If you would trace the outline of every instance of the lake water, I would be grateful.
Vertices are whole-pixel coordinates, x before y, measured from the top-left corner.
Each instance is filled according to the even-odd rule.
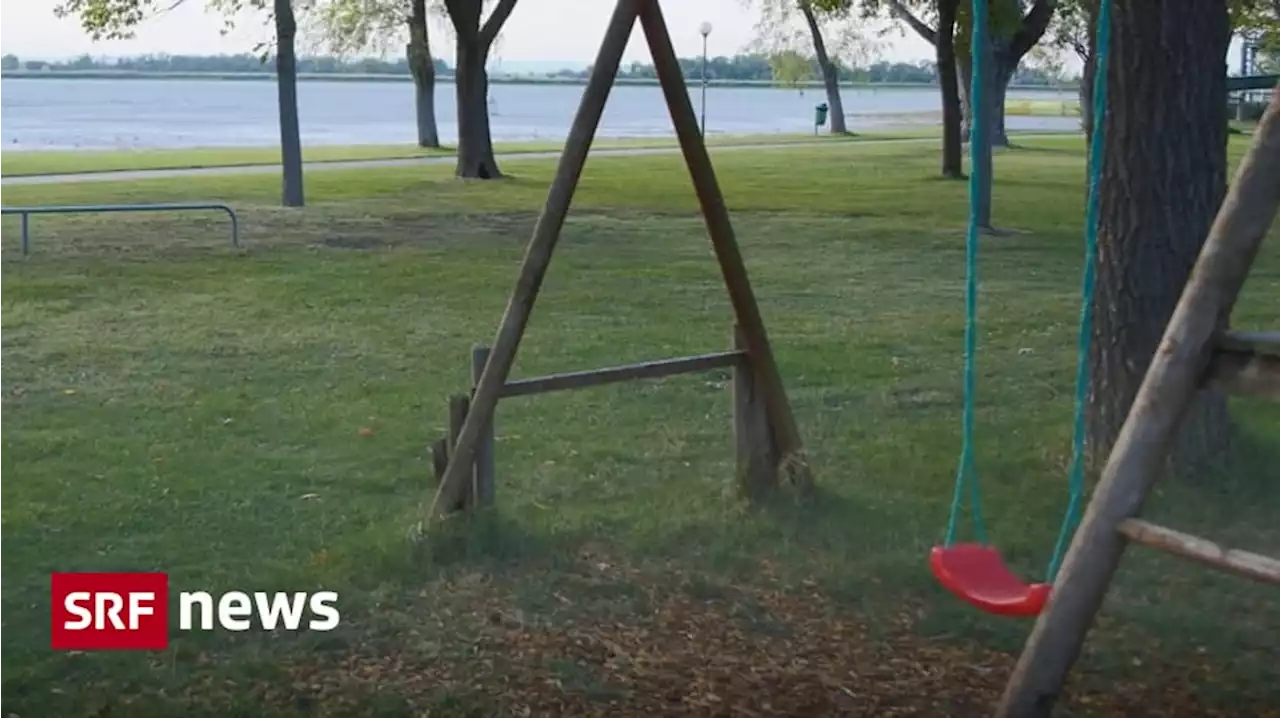
[[[4,150],[162,148],[209,146],[269,146],[279,143],[274,82],[258,80],[44,79],[8,78],[0,86],[0,134]],[[299,85],[302,141],[308,145],[414,142],[413,87],[407,82],[302,81]],[[824,99],[821,90],[711,87],[707,92],[707,134],[792,133],[812,131],[813,106]],[[496,141],[563,140],[582,95],[583,86],[495,84],[491,88],[492,132]],[[938,123],[939,97],[936,88],[844,89],[842,95],[852,131]],[[620,86],[612,90],[598,137],[638,137],[671,135],[670,121],[658,86]],[[435,94],[441,140],[449,144],[457,138],[453,84],[440,83]],[[1079,122],[1069,117],[1009,117],[1010,129],[1075,129]],[[1009,99],[1073,100],[1074,93],[1012,90]],[[700,105],[700,87],[690,87],[695,111]]]

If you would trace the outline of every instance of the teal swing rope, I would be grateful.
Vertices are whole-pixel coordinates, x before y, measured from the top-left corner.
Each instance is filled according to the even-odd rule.
[[[1100,0],[1096,51],[1098,56],[1093,93],[1093,132],[1089,160],[1089,194],[1086,214],[1085,251],[1080,304],[1072,459],[1070,464],[1068,504],[1047,572],[1047,581],[1054,581],[1077,521],[1084,490],[1085,413],[1089,383],[1088,363],[1092,331],[1091,299],[1094,291],[1097,242],[1099,187],[1103,150],[1104,113],[1108,100],[1107,80],[1111,38],[1111,0]],[[976,383],[975,372],[977,323],[977,250],[980,234],[978,204],[985,166],[977,159],[989,143],[988,108],[985,100],[986,52],[974,53],[970,94],[972,117],[970,139],[970,211],[966,243],[966,317],[964,355],[964,394],[961,453],[945,541],[946,546],[954,544],[959,516],[963,509],[967,492],[975,537],[979,543],[987,543],[975,465],[973,439]],[[974,0],[971,48],[987,47],[988,0]]]

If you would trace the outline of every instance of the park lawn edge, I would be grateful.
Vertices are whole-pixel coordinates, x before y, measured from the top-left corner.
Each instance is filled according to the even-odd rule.
[[[123,171],[195,169],[218,167],[278,166],[278,148],[273,146],[236,146],[232,147],[198,147],[177,149],[107,150],[39,150],[14,152],[0,157],[0,175],[16,177],[41,176],[61,174],[91,174]],[[411,145],[353,144],[304,147],[304,161],[310,165],[358,161],[453,157],[456,151],[454,147],[422,148]],[[893,139],[926,139],[936,134],[931,130],[922,131],[904,130],[840,135],[823,134],[817,135],[790,133],[711,136],[707,139],[710,146],[747,146],[771,144],[804,144]],[[592,146],[601,149],[663,149],[676,147],[676,137],[597,138]],[[563,141],[495,143],[495,151],[501,156],[516,156],[560,151]]]

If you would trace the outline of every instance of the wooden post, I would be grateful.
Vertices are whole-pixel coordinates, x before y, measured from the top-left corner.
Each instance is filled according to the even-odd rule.
[[[450,463],[454,462],[457,443],[468,414],[470,401],[468,397],[463,395],[455,395],[450,397],[448,408],[449,412],[448,449],[447,453]],[[473,495],[470,491],[457,497],[454,505],[457,510],[473,505]]]
[[[767,335],[730,220],[727,208],[708,154],[659,3],[655,0],[642,3],[639,16],[671,117],[706,223],[708,231],[738,323],[742,329],[756,380],[755,384],[769,413],[782,457],[786,462],[791,480],[805,492],[812,486],[812,475],[804,459],[802,442]]]
[[[543,209],[536,224],[525,255],[519,278],[511,296],[492,347],[492,353],[476,386],[471,407],[427,517],[431,519],[447,512],[465,489],[465,479],[472,475],[470,468],[476,449],[492,420],[500,392],[508,376],[556,245],[589,151],[592,140],[614,81],[621,58],[635,23],[637,4],[648,0],[618,0],[611,18],[570,131]]]
[[[504,398],[591,387],[638,379],[651,379],[737,365],[742,355],[741,351],[728,351],[691,356],[645,361],[631,364],[573,372],[560,373],[506,382],[500,392],[500,397]]]
[[[438,485],[442,478],[447,467],[450,449],[448,436],[436,440],[431,447],[434,477]]]
[[[1164,462],[1182,417],[1197,391],[1207,365],[1219,317],[1229,315],[1261,243],[1280,207],[1280,91],[1278,87],[1254,135],[1253,145],[1238,170],[1140,388],[1053,587],[1049,604],[1037,621],[1009,681],[996,713],[999,718],[1026,718],[1048,716],[1081,649],[1127,543],[1119,530],[1122,522],[1137,515]]]
[[[475,455],[474,472],[476,506],[490,506],[494,503],[495,489],[494,464],[495,460],[495,430],[492,420],[482,433]],[[476,346],[472,348],[471,359],[472,389],[473,396],[490,354],[489,347]]]
[[[733,368],[733,421],[736,450],[736,472],[740,488],[747,497],[762,496],[777,488],[779,460],[775,436],[769,421],[769,416],[755,382],[755,374],[750,364],[750,357],[745,352],[745,339],[740,327],[734,326],[734,348],[745,353]]]

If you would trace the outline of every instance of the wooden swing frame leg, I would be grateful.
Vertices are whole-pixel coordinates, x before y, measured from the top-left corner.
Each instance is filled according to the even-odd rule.
[[[1215,332],[1220,318],[1229,316],[1260,246],[1280,207],[1280,91],[1278,87],[1255,133],[1253,145],[1240,166],[1140,388],[1057,577],[1047,609],[1039,616],[996,711],[997,718],[1039,718],[1049,716],[1104,598],[1127,543],[1121,524],[1137,515],[1159,473],[1185,413],[1202,383],[1214,349]]]
[[[452,510],[459,502],[474,464],[476,450],[493,417],[558,240],[626,46],[638,17],[642,26],[679,143],[706,222],[707,229],[744,342],[757,389],[765,407],[781,459],[791,481],[806,493],[813,480],[805,459],[800,436],[729,217],[728,211],[711,163],[658,0],[617,0],[540,216],[533,231],[519,275],[488,358],[476,382],[470,404],[427,516],[427,522]]]

